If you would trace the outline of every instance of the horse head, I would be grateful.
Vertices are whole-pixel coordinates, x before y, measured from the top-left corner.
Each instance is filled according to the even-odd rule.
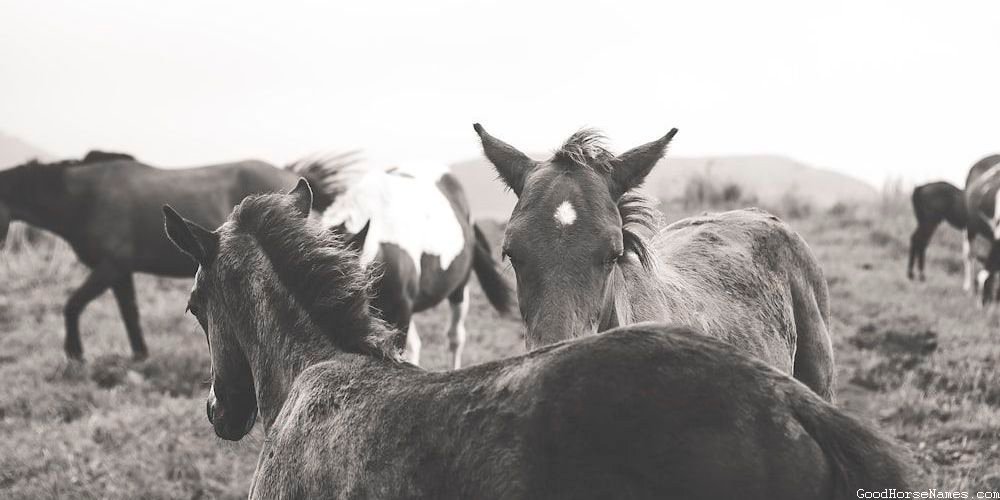
[[[481,139],[485,154],[495,167],[502,181],[519,197],[505,231],[503,253],[515,269],[520,309],[527,327],[526,342],[528,349],[599,331],[614,300],[617,267],[648,257],[641,241],[627,227],[633,218],[652,218],[652,213],[644,208],[638,209],[637,197],[630,191],[640,185],[660,158],[677,130],[673,129],[662,138],[615,156],[603,146],[603,136],[592,130],[582,130],[574,134],[548,161],[535,161],[508,144],[492,137],[478,123],[474,126]]]
[[[208,230],[184,218],[168,206],[164,206],[165,230],[171,241],[183,252],[192,258],[199,266],[189,300],[187,309],[197,320],[205,334],[212,360],[212,383],[206,405],[207,415],[218,437],[229,440],[239,440],[251,430],[256,420],[257,405],[253,379],[245,349],[241,347],[241,331],[249,331],[246,312],[235,314],[227,304],[244,304],[248,301],[232,299],[233,288],[227,291],[226,283],[233,279],[229,261],[217,258],[221,242],[220,232]]]

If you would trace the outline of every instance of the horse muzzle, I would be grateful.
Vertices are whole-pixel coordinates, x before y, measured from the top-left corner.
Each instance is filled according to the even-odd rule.
[[[216,396],[213,388],[206,402],[206,409],[207,417],[217,436],[225,440],[236,441],[240,440],[250,432],[255,424],[257,415],[257,409],[255,401],[240,401],[245,398],[239,398],[227,404],[223,404]]]

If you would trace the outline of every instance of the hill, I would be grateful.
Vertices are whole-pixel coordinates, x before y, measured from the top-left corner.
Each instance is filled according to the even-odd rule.
[[[775,155],[747,155],[699,158],[670,157],[660,162],[647,179],[645,187],[649,193],[665,201],[682,197],[689,180],[704,175],[718,184],[729,182],[737,183],[747,194],[755,196],[762,205],[775,205],[787,193],[792,192],[801,199],[807,200],[817,208],[825,209],[838,202],[865,202],[877,199],[878,193],[874,187],[858,179],[839,173],[814,167],[787,157]],[[452,170],[469,193],[473,211],[476,217],[507,219],[515,202],[514,194],[504,190],[492,167],[485,158],[473,158],[453,164]],[[540,154],[533,158],[546,157]]]
[[[44,160],[52,160],[52,155],[22,140],[10,135],[0,132],[0,168],[5,168],[23,163],[33,158]]]

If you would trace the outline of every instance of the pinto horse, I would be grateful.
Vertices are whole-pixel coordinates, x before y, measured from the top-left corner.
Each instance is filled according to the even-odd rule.
[[[323,180],[322,190],[334,198],[322,215],[323,224],[348,237],[361,251],[362,264],[375,266],[378,276],[373,304],[383,318],[398,329],[397,347],[407,349],[412,364],[419,364],[421,342],[412,315],[431,308],[447,298],[451,308],[451,319],[447,332],[453,368],[459,368],[467,334],[464,324],[469,310],[469,293],[467,285],[471,272],[475,272],[488,300],[501,313],[508,313],[513,303],[512,292],[499,270],[488,241],[478,226],[472,222],[469,205],[463,189],[456,178],[446,170],[420,169],[388,169],[370,168],[359,162],[304,161],[290,166],[290,170],[310,174],[311,178]]]
[[[212,384],[207,403],[207,415],[218,437],[237,441],[251,431],[259,416],[266,434],[249,493],[251,499],[333,498],[428,499],[491,498],[616,498],[755,499],[854,498],[857,490],[909,489],[911,470],[894,444],[826,402],[798,382],[724,344],[679,327],[646,323],[541,348],[522,356],[448,372],[428,372],[399,360],[391,327],[370,313],[367,297],[372,278],[342,239],[309,218],[310,187],[304,180],[288,195],[262,195],[245,199],[222,226],[211,232],[164,207],[166,233],[200,265],[188,307],[204,330],[212,361]]]
[[[917,226],[911,236],[909,257],[907,269],[907,277],[912,281],[917,275],[920,281],[924,281],[925,277],[924,270],[926,249],[935,231],[942,221],[946,221],[956,229],[965,230],[967,223],[967,214],[964,195],[961,189],[947,182],[933,182],[916,187],[913,191],[911,198],[915,216],[917,221]],[[916,276],[914,272],[915,265],[917,270]]]
[[[127,154],[90,152],[83,160],[71,160],[48,164],[33,162],[0,171],[0,241],[6,235],[11,220],[21,221],[54,233],[68,242],[78,257],[92,271],[84,282],[70,297],[65,307],[65,353],[71,359],[80,360],[84,356],[78,321],[86,305],[111,287],[120,310],[134,357],[143,360],[148,354],[141,327],[132,274],[137,272],[176,277],[193,276],[196,267],[174,248],[159,229],[160,208],[165,202],[181,207],[195,220],[203,224],[216,225],[222,222],[235,204],[247,195],[285,190],[294,185],[298,175],[259,161],[247,161],[185,169],[158,169],[140,162]],[[315,209],[323,210],[329,202],[329,197],[317,196]]]
[[[684,219],[664,229],[650,242],[647,234],[656,232],[657,214],[650,201],[635,191],[663,154],[676,129],[657,140],[615,156],[605,148],[603,136],[592,130],[577,131],[547,162],[536,161],[490,135],[476,123],[486,157],[492,162],[502,181],[519,197],[504,236],[503,251],[515,270],[520,308],[527,327],[526,344],[531,348],[642,321],[666,321],[694,326],[709,336],[724,341],[797,378],[830,402],[834,396],[834,370],[832,344],[828,330],[830,318],[828,289],[819,265],[804,240],[777,218],[760,210],[741,210]]]
[[[974,294],[982,287],[982,304],[989,302],[995,293],[996,273],[1000,268],[1000,247],[996,243],[1000,236],[1000,214],[997,209],[997,198],[1000,194],[1000,155],[991,155],[980,160],[971,167],[966,180],[965,193],[965,206],[968,217],[968,223],[966,229],[966,237],[963,243],[964,271],[963,289],[968,292]],[[978,256],[973,252],[976,236],[984,237],[990,243],[990,248],[986,256]],[[984,267],[979,279],[981,287],[977,287],[975,268],[977,260],[982,260]]]

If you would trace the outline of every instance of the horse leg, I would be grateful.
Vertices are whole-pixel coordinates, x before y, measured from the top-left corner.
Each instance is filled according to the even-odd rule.
[[[467,284],[456,290],[449,297],[451,312],[451,322],[448,332],[449,346],[452,356],[452,365],[453,369],[459,369],[461,366],[461,359],[467,335],[465,324],[469,309],[469,289]]]
[[[908,278],[912,280],[914,277],[913,269],[916,264],[917,272],[920,281],[924,281],[925,277],[924,269],[926,249],[936,229],[940,223],[940,220],[932,220],[919,223],[911,237],[910,255],[908,269]]]
[[[419,366],[420,349],[422,345],[415,323],[411,320],[406,336],[406,348],[408,361],[413,364]]]
[[[115,280],[117,272],[113,265],[105,262],[95,267],[91,273],[79,288],[73,292],[65,306],[64,311],[66,334],[64,349],[68,358],[75,360],[83,360],[83,351],[79,328],[79,319],[86,306],[94,299],[106,290]]]
[[[118,280],[111,286],[120,310],[135,360],[140,361],[148,358],[148,351],[143,338],[132,275],[130,272]]]
[[[963,241],[963,247],[962,247],[964,266],[964,273],[963,290],[975,295],[976,291],[976,286],[974,273],[975,263],[975,258],[972,249],[972,243],[975,235],[968,232],[966,237]]]
[[[910,281],[914,279],[914,266],[918,252],[920,241],[920,234],[922,226],[918,225],[918,226],[911,235],[911,240],[907,270],[907,277]]]

